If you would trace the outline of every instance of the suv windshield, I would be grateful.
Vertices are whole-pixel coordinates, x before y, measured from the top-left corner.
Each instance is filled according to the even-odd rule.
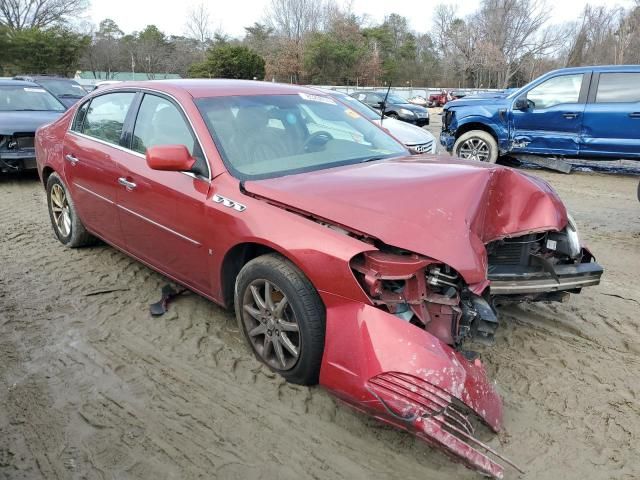
[[[81,98],[86,94],[85,90],[76,81],[61,79],[38,79],[36,82],[43,86],[55,95],[59,97],[74,97]]]
[[[64,111],[65,107],[52,95],[44,89],[36,86],[14,85],[2,85],[0,88],[0,111]]]
[[[290,95],[237,96],[202,98],[195,101],[231,173],[241,180],[276,177],[296,173],[405,155],[407,151],[401,144],[354,110],[327,96],[315,94],[301,93]]]

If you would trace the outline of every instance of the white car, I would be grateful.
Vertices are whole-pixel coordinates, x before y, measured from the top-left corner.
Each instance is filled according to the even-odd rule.
[[[437,149],[437,143],[435,137],[426,129],[388,117],[381,118],[380,113],[354,98],[340,91],[321,88],[315,88],[319,91],[334,98],[343,103],[348,105],[359,114],[380,126],[404,144],[412,153],[428,153],[435,154]]]

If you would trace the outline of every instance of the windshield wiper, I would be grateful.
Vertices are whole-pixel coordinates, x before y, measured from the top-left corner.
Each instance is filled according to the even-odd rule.
[[[388,155],[381,155],[377,156],[374,156],[366,158],[360,161],[360,163],[364,163],[369,162],[381,160],[388,158]]]
[[[61,94],[57,96],[61,98],[82,98],[82,95],[76,94]]]

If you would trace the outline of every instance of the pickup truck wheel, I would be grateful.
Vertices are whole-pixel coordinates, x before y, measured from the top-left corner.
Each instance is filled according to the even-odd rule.
[[[494,137],[487,132],[480,130],[472,130],[461,135],[456,141],[453,148],[454,155],[461,158],[466,159],[480,161],[490,163],[496,163],[498,156],[498,146]]]
[[[86,230],[79,217],[72,199],[65,185],[57,173],[53,173],[48,177],[46,188],[48,209],[53,229],[56,236],[63,245],[73,248],[91,245],[96,243],[97,239]]]
[[[325,310],[319,295],[309,280],[289,261],[277,254],[268,254],[253,259],[242,268],[236,280],[234,299],[236,316],[239,326],[256,357],[274,371],[292,383],[307,385],[317,384],[324,349],[325,327]]]

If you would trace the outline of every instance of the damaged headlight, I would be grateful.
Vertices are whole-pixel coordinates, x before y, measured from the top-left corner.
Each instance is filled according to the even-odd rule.
[[[568,223],[566,229],[569,251],[571,258],[575,258],[580,255],[581,251],[581,246],[580,244],[578,230],[576,222],[570,214],[567,214],[568,219]]]

